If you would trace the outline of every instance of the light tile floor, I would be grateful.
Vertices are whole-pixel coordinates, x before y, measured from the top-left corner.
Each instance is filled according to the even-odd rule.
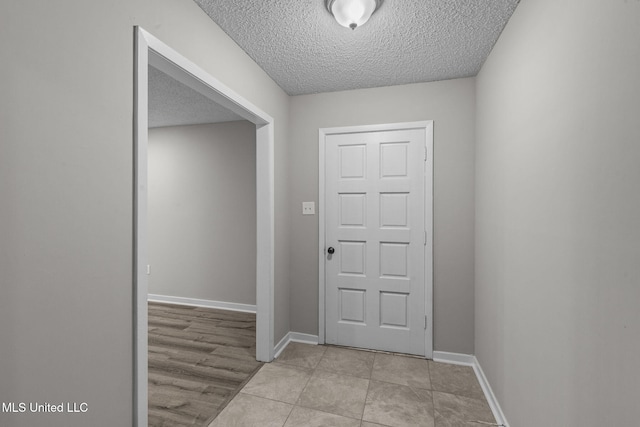
[[[495,421],[472,368],[433,362],[418,358],[355,350],[329,346],[316,346],[291,342],[274,363],[265,364],[209,426],[214,427],[254,426],[295,427],[378,427],[382,426],[401,427],[407,426],[452,427],[482,426]]]

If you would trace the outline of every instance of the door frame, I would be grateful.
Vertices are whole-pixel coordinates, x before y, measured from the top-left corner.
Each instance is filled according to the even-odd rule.
[[[256,125],[256,202],[257,206],[256,267],[256,357],[258,361],[270,362],[274,356],[274,234],[274,119],[198,66],[137,25],[134,30],[135,45],[134,68],[134,144],[133,233],[133,407],[133,426],[146,427],[148,420],[148,330],[147,298],[148,288],[146,269],[148,261],[147,210],[148,84],[148,66],[152,65],[177,80]]]
[[[433,120],[423,121],[342,127],[319,128],[319,198],[318,202],[319,240],[318,255],[319,288],[318,339],[320,344],[325,344],[326,320],[325,316],[326,298],[326,282],[325,267],[326,263],[325,214],[326,204],[325,197],[326,137],[330,135],[356,133],[420,129],[425,131],[425,147],[426,151],[425,174],[425,230],[427,234],[427,242],[425,246],[425,305],[427,320],[427,327],[425,331],[425,356],[429,359],[433,359],[433,156]]]

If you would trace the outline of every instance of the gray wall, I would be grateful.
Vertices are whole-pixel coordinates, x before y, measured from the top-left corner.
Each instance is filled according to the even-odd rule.
[[[128,426],[132,419],[132,231],[133,145],[132,141],[133,81],[133,26],[139,24],[275,118],[276,206],[276,274],[275,304],[276,340],[289,331],[287,158],[288,96],[193,2],[179,0],[116,0],[105,2],[73,0],[25,2],[9,0],[0,2],[0,51],[4,59],[0,72],[0,349],[0,401],[87,401],[90,410],[84,415],[0,415],[0,425],[15,427],[41,425],[53,426]]]
[[[476,354],[512,426],[594,427],[639,425],[640,413],[640,370],[638,366],[640,347],[640,1],[542,0],[521,2],[477,79],[476,292]]]
[[[148,163],[149,244],[151,271],[149,282],[149,293],[163,295],[256,305],[256,126],[246,120],[215,124],[163,127],[149,130]]]
[[[291,98],[291,134],[290,169],[292,178],[290,182],[291,235],[291,327],[294,331],[313,334],[318,334],[318,216],[301,216],[301,201],[318,201],[318,128],[425,120],[434,120],[434,315],[434,350],[470,353],[474,352],[474,290],[473,286],[474,264],[473,246],[474,234],[474,167],[475,79],[459,79],[441,82],[299,96]]]

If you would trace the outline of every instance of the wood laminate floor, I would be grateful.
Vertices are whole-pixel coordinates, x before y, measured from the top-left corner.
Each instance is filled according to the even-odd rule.
[[[213,309],[149,302],[149,358],[149,426],[156,427],[206,426],[227,404],[263,364],[255,360],[256,323],[255,314]]]

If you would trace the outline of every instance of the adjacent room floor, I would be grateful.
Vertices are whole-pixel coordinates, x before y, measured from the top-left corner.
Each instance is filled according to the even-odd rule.
[[[255,314],[223,310],[156,303],[149,303],[149,390],[149,426],[155,427],[206,426],[235,395],[245,383],[263,364],[255,360],[256,321]]]
[[[494,425],[495,420],[472,368],[464,366],[439,363],[413,357],[324,346],[290,343],[280,356],[272,363],[264,365],[243,388],[210,425],[210,427],[246,426],[301,427],[326,426],[345,427],[408,426],[459,427]]]

